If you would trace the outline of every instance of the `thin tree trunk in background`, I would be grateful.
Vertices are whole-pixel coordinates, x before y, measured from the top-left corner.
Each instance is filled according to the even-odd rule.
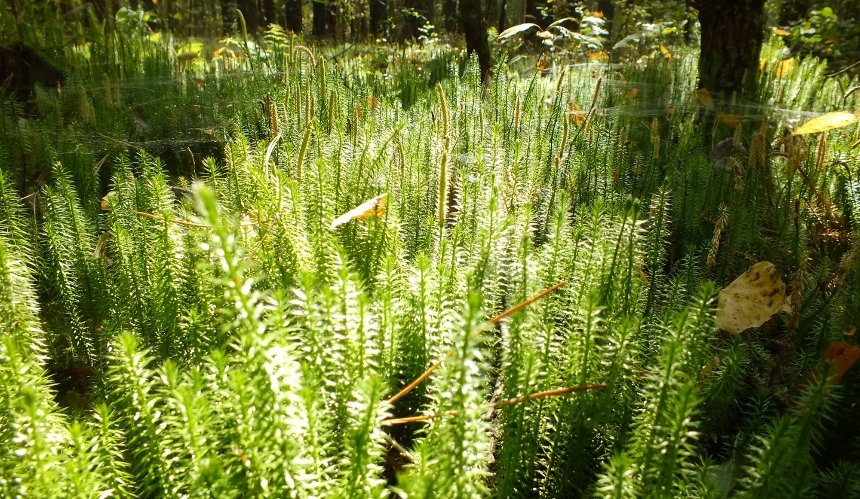
[[[326,6],[323,2],[315,1],[312,4],[312,34],[317,37],[322,37],[326,35],[326,28],[327,24],[326,20],[327,12]]]
[[[615,13],[615,5],[613,0],[598,0],[597,6],[599,11],[603,14],[605,21],[604,27],[609,33],[609,40],[612,45],[618,39],[613,32],[613,20]]]
[[[312,1],[313,15],[312,34],[316,37],[336,36],[335,25],[335,16],[330,6],[324,1]]]
[[[95,5],[98,17],[105,21],[105,27],[107,31],[113,31],[115,15],[114,5],[112,0],[99,0],[93,3]]]
[[[508,26],[507,10],[508,6],[508,0],[499,0],[499,9],[498,16],[497,31],[500,33],[505,30]]]
[[[285,17],[287,29],[295,33],[302,33],[303,15],[302,0],[285,0]]]
[[[492,20],[498,18],[498,0],[484,0],[483,8],[483,12],[485,20]]]
[[[387,0],[369,0],[370,31],[372,35],[379,37],[385,34],[385,23],[387,19]]]
[[[265,28],[270,24],[279,24],[279,22],[276,15],[275,4],[274,0],[260,0],[261,7],[262,19],[261,25]]]
[[[221,9],[222,29],[225,34],[233,33],[236,28],[236,9],[237,7],[236,0],[220,0]]]
[[[457,13],[457,0],[443,0],[443,8],[445,24],[445,31],[448,33],[456,33],[458,30],[459,21]]]
[[[259,10],[255,0],[241,0],[239,10],[240,10],[245,21],[245,25],[248,33],[252,35],[256,33],[260,25]]]
[[[491,57],[487,35],[487,25],[482,10],[482,0],[460,0],[459,5],[461,28],[465,36],[468,54],[475,52],[478,58],[480,68],[480,72],[482,81],[487,78],[491,65]]]
[[[533,22],[537,23],[539,20],[539,14],[537,8],[537,4],[536,0],[525,0],[525,11],[524,18],[526,22]]]
[[[754,91],[757,85],[759,66],[759,56],[764,36],[764,25],[765,19],[764,0],[699,0],[695,5],[699,10],[699,19],[701,27],[701,46],[699,62],[699,81],[702,88],[728,95],[737,92],[754,99]]]

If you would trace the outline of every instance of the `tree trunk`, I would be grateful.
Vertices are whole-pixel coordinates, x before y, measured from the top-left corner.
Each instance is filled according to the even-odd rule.
[[[271,24],[279,24],[276,14],[275,7],[275,0],[261,0],[260,4],[262,13],[262,23],[261,23],[264,28]]]
[[[255,0],[240,0],[239,5],[239,9],[245,22],[245,26],[248,33],[251,35],[255,34],[260,25],[259,18],[259,12]]]
[[[443,8],[445,24],[445,29],[447,33],[456,33],[458,29],[457,0],[443,0]]]
[[[295,33],[302,33],[303,13],[302,0],[285,0],[285,11],[286,25],[287,29]]]
[[[615,4],[613,0],[598,0],[597,6],[599,11],[604,15],[605,24],[604,27],[609,33],[609,38],[611,44],[618,40],[617,33],[613,33],[613,23],[615,12]]]
[[[465,35],[468,55],[475,51],[478,58],[480,68],[480,72],[482,81],[487,78],[491,65],[491,57],[487,35],[487,25],[482,10],[482,0],[460,0],[459,5],[461,28]]]
[[[699,77],[700,87],[729,96],[736,92],[741,93],[753,98],[758,79],[759,57],[764,35],[764,0],[700,0],[695,5],[698,9],[701,28],[701,46],[699,62]]]
[[[508,27],[508,15],[507,17],[508,1],[506,0],[499,0],[499,6],[497,30],[499,34]]]
[[[369,0],[370,31],[372,35],[378,37],[385,34],[386,29],[384,24],[387,19],[387,0]]]
[[[233,33],[236,28],[235,21],[236,23],[236,9],[237,7],[236,0],[220,0],[221,9],[222,27],[225,34]]]
[[[312,34],[316,37],[335,36],[335,16],[331,6],[326,1],[312,1],[313,13],[313,19]]]

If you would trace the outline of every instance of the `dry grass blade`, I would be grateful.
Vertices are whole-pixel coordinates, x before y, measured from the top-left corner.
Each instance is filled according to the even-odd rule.
[[[560,282],[538,294],[504,311],[488,320],[488,324],[496,324],[505,318],[529,306],[539,300],[563,287],[567,283],[564,281],[560,281]]]
[[[392,404],[410,392],[430,376],[446,359],[453,354],[449,351],[447,355],[432,365],[426,370],[395,395],[388,399],[388,403]]]
[[[537,392],[525,396],[517,397],[495,403],[489,404],[489,408],[494,410],[503,407],[514,405],[525,402],[545,398],[564,395],[577,392],[606,388],[607,384],[597,383]],[[424,415],[390,419],[385,422],[392,425],[416,423],[447,416],[458,416],[460,411],[448,411],[440,414]]]
[[[536,295],[504,311],[488,320],[488,324],[496,324],[505,318],[527,307],[564,286],[566,282],[562,281]],[[388,399],[388,403],[393,403],[406,395],[428,378],[435,370],[439,368],[444,361],[454,353],[449,351],[447,355],[432,365],[424,372],[395,395]]]

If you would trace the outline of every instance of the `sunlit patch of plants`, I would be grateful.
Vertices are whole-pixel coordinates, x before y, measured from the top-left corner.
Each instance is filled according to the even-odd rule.
[[[113,52],[68,50],[76,64],[59,92],[38,91],[35,113],[9,98],[0,115],[0,486],[8,497],[149,496],[391,497],[648,496],[850,497],[860,492],[857,323],[860,318],[860,172],[858,168],[858,96],[848,75],[826,78],[823,66],[804,58],[787,70],[778,39],[764,49],[759,103],[742,102],[696,89],[694,56],[658,46],[646,64],[567,66],[521,74],[502,66],[482,85],[473,62],[439,48],[379,56],[362,47],[356,60],[336,49],[315,50],[273,28],[259,46],[238,37],[213,46],[139,37]]]

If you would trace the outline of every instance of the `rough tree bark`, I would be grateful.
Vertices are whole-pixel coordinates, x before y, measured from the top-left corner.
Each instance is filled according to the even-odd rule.
[[[459,7],[461,28],[465,36],[468,54],[475,52],[478,58],[480,68],[480,72],[482,81],[487,78],[491,65],[491,55],[487,35],[487,25],[483,14],[482,4],[482,0],[459,0]]]
[[[701,48],[699,62],[699,77],[700,87],[727,95],[734,93],[743,94],[753,99],[759,71],[759,55],[763,41],[765,16],[764,7],[764,0],[699,0],[693,4],[698,9],[701,28]]]

